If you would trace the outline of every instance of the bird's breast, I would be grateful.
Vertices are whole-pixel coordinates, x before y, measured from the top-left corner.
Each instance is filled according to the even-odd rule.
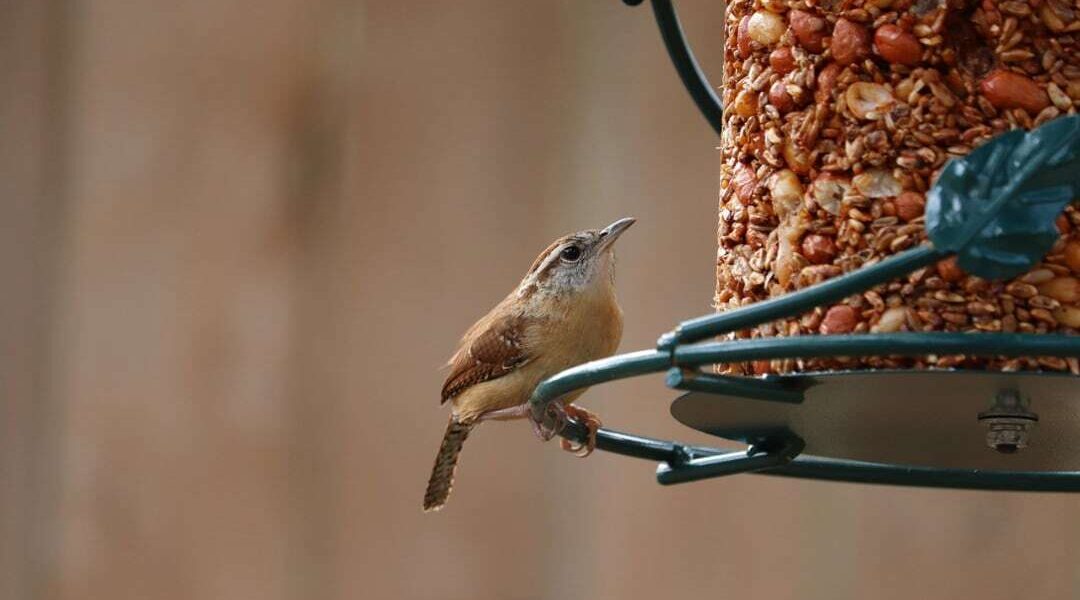
[[[551,317],[546,327],[536,333],[543,348],[541,354],[550,358],[549,367],[557,372],[575,365],[609,356],[615,352],[621,339],[623,325],[622,312],[613,295],[596,293],[582,295],[564,303],[561,311]]]

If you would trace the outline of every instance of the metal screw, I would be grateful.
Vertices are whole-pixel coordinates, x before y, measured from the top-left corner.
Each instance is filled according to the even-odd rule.
[[[1027,447],[1031,430],[1038,420],[1038,415],[1028,409],[1030,404],[1015,390],[1002,390],[997,395],[990,409],[979,413],[978,420],[987,426],[986,442],[989,447],[1004,454],[1012,454],[1023,448]]]

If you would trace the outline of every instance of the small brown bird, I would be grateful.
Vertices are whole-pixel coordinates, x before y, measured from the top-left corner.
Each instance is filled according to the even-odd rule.
[[[559,238],[539,255],[515,290],[464,334],[459,348],[449,362],[450,372],[442,389],[442,402],[451,401],[451,416],[424,497],[424,511],[441,509],[450,493],[459,453],[468,434],[480,421],[529,418],[528,401],[536,386],[548,377],[575,365],[612,355],[622,339],[622,313],[614,295],[614,241],[636,221],[626,217],[601,230],[586,230]],[[589,442],[579,447],[563,440],[563,448],[585,457],[595,445],[595,433],[601,422],[592,413],[571,404],[584,390],[564,396],[554,407],[585,423],[590,429]]]

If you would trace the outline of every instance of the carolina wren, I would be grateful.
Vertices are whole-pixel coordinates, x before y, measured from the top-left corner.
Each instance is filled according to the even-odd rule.
[[[464,334],[460,346],[448,363],[450,372],[442,388],[442,402],[451,401],[451,416],[424,497],[424,511],[441,509],[450,493],[459,453],[468,434],[481,421],[525,418],[530,415],[527,402],[537,385],[544,379],[570,367],[613,354],[621,340],[623,315],[614,295],[614,243],[636,220],[626,217],[602,229],[581,231],[558,239],[538,256],[516,289]],[[571,404],[584,390],[563,397],[556,408],[586,423],[590,431],[589,442],[579,448],[564,441],[563,447],[584,457],[593,449],[599,420],[589,412]]]

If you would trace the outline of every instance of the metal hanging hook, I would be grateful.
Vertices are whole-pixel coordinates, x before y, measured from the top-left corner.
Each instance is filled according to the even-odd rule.
[[[721,135],[723,125],[722,118],[723,114],[722,103],[697,63],[683,32],[671,0],[651,0],[655,18],[667,51],[684,85],[700,111],[718,135]],[[641,4],[644,0],[624,0],[625,5],[634,6]]]

